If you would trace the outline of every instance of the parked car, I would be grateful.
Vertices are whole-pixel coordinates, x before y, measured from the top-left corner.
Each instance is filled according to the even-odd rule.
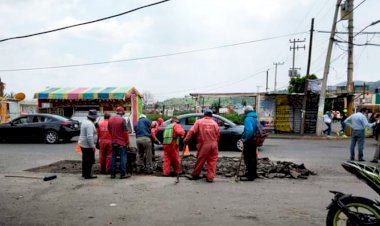
[[[244,126],[240,125],[237,125],[231,121],[219,115],[213,114],[213,118],[219,126],[220,133],[219,146],[219,150],[240,151],[242,150],[242,142],[240,141],[242,134],[244,130]],[[191,113],[177,116],[181,125],[187,133],[194,124],[196,120],[203,117],[203,113]],[[159,129],[157,133],[157,137],[162,143],[163,135],[163,129]],[[192,139],[190,143],[190,149],[195,149],[196,140]],[[170,120],[168,120],[163,123],[163,128],[170,124]]]
[[[67,141],[71,140],[72,137],[79,135],[80,131],[79,122],[74,120],[69,119],[58,115],[50,114],[40,114],[31,114],[23,115],[7,123],[0,124],[0,141],[9,140],[17,141],[26,140],[40,140],[50,144],[56,143],[60,141],[60,140]]]

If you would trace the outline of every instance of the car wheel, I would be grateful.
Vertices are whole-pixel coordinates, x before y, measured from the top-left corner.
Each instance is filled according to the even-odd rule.
[[[240,152],[243,151],[244,146],[243,141],[242,139],[238,139],[236,142],[236,151]]]
[[[45,135],[45,142],[51,144],[57,143],[59,139],[58,133],[54,131],[50,130],[46,132]]]

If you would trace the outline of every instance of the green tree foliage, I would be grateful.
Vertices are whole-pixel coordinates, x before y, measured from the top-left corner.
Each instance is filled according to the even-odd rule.
[[[297,78],[291,78],[288,89],[289,93],[304,93],[305,83],[306,79],[310,79],[310,80],[319,78],[314,74],[310,74],[312,75],[307,75],[303,77]]]
[[[240,115],[236,113],[227,113],[223,114],[223,116],[224,117],[237,124],[244,124],[244,115],[242,114]]]

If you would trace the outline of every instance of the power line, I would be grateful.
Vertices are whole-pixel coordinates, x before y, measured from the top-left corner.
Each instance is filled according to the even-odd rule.
[[[355,34],[355,36],[360,34],[361,35],[376,34],[380,34],[380,32],[354,32]],[[321,33],[325,33],[329,34],[332,32],[328,31],[315,30],[316,32]],[[348,34],[348,32],[334,32],[337,34]]]
[[[378,21],[375,21],[365,27],[360,31],[356,34],[353,36],[355,37],[365,30],[366,29],[371,26],[373,26],[379,23],[380,21],[380,20],[376,20]]]
[[[180,92],[190,91],[199,90],[212,90],[226,86],[230,86],[231,84],[235,84],[243,81],[256,76],[263,73],[264,72],[266,72],[266,70],[262,70],[248,76],[246,76],[238,80],[237,81],[235,77],[233,80],[227,80],[220,82],[204,86],[194,88],[186,90],[182,89],[183,90],[179,90],[163,93],[159,93],[159,95],[164,96],[174,94]]]
[[[38,70],[53,69],[64,68],[75,67],[86,66],[106,64],[125,62],[132,61],[143,60],[157,58],[166,57],[191,53],[208,51],[217,49],[230,47],[248,44],[276,39],[301,34],[308,33],[306,32],[298,32],[300,33],[295,33],[282,35],[266,38],[248,41],[231,44],[229,44],[213,47],[197,49],[187,51],[183,51],[171,53],[141,57],[125,59],[120,60],[108,61],[88,63],[79,64],[61,65],[56,66],[36,67],[27,68],[11,69],[0,69],[0,72],[4,72],[27,71]]]
[[[0,42],[8,41],[10,40],[26,38],[30,37],[59,31],[74,27],[85,25],[102,21],[121,16],[138,10],[156,5],[169,1],[171,0],[162,0],[164,1],[157,2],[139,7],[134,9],[117,14],[99,19],[81,23],[63,27],[46,31],[32,34],[19,36],[7,38],[5,39],[1,39]]]
[[[334,40],[335,42],[342,43],[347,43],[357,46],[380,46],[380,44],[374,43],[368,43],[370,42],[362,43],[355,43],[346,41],[342,41],[335,39]]]

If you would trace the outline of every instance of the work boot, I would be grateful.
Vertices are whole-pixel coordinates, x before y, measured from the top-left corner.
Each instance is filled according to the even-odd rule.
[[[120,179],[126,179],[130,177],[130,175],[120,175]]]
[[[242,177],[241,176],[240,181],[254,181],[254,178],[250,177]]]
[[[188,175],[186,175],[184,176],[190,180],[198,180],[203,178],[199,176]]]
[[[94,179],[98,177],[96,176],[88,176],[84,177],[84,179]]]

